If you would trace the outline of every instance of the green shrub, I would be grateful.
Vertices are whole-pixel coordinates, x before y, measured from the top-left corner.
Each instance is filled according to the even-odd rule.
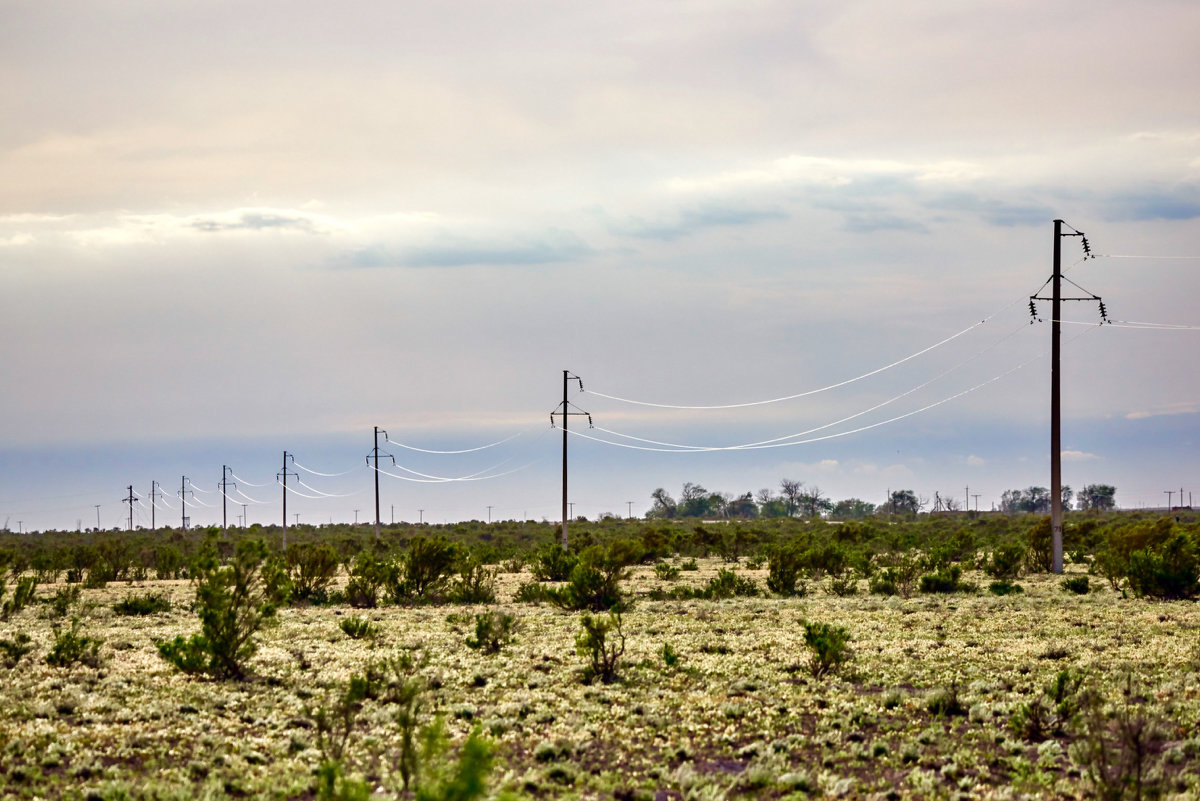
[[[699,567],[695,558],[691,558],[681,563],[680,568],[683,571],[695,572],[699,570]]]
[[[557,544],[550,544],[538,550],[531,563],[531,571],[535,579],[542,581],[551,581],[558,582],[567,581],[578,561],[578,557]]]
[[[1024,593],[1023,586],[1007,580],[998,580],[990,583],[988,587],[990,593],[999,596],[1007,596],[1005,595]]]
[[[171,608],[171,604],[165,593],[152,593],[144,596],[131,595],[116,603],[113,608],[116,614],[126,616],[141,616],[169,612]]]
[[[590,683],[597,679],[606,684],[612,683],[618,679],[619,664],[625,648],[625,637],[622,630],[622,619],[620,613],[615,612],[602,619],[585,613],[580,620],[582,631],[577,635],[575,643],[577,653],[586,659],[587,663],[582,672],[584,683]]]
[[[1011,581],[1019,577],[1022,566],[1025,560],[1025,548],[1019,544],[1014,543],[996,546],[993,550],[983,569],[988,576],[999,581]]]
[[[966,592],[972,590],[972,586],[961,581],[961,568],[956,565],[920,577],[920,590],[924,593],[939,593],[944,594],[958,592]]]
[[[71,606],[79,600],[82,591],[78,585],[73,585],[69,587],[61,588],[52,596],[47,601],[49,608],[48,613],[50,617],[59,618],[66,616]]]
[[[347,602],[354,608],[375,608],[378,604],[378,593],[386,578],[386,565],[367,552],[360,552],[356,557],[349,573],[350,577],[345,588]]]
[[[536,581],[521,583],[514,595],[514,601],[522,603],[529,603],[552,602],[552,597],[549,588]]]
[[[758,587],[752,579],[742,576],[732,570],[720,568],[716,577],[709,580],[707,585],[702,591],[702,596],[709,599],[723,599],[737,597],[752,597],[758,595]]]
[[[826,586],[829,593],[839,597],[848,597],[857,594],[858,584],[857,579],[853,572],[848,572],[839,576],[831,576],[828,581]]]
[[[355,615],[341,619],[338,626],[346,635],[355,640],[366,639],[374,639],[380,634],[380,627],[369,619]]]
[[[0,608],[0,620],[7,620],[13,615],[25,608],[34,598],[38,581],[35,576],[25,576],[19,578],[11,598],[4,600]],[[2,599],[5,593],[4,583],[0,580],[0,599]]]
[[[619,584],[629,576],[628,567],[638,562],[642,554],[640,543],[630,540],[615,540],[604,546],[591,546],[582,553],[565,586],[546,590],[547,596],[557,605],[567,609],[601,611],[627,608],[628,603]]]
[[[899,555],[890,555],[884,559],[884,568],[876,573],[869,584],[871,594],[890,595],[898,595],[904,598],[910,598],[916,589],[920,572],[920,564],[907,553]]]
[[[488,604],[496,602],[496,569],[488,567],[475,557],[464,560],[457,580],[451,588],[449,594],[451,600],[456,603],[469,604]]]
[[[848,663],[852,656],[849,644],[849,632],[844,628],[825,623],[814,623],[806,621],[803,624],[805,629],[804,642],[810,653],[810,671],[814,678],[819,679],[839,671]]]
[[[1106,709],[1104,699],[1095,691],[1084,693],[1081,706],[1082,732],[1068,750],[1073,762],[1080,766],[1082,774],[1091,786],[1092,797],[1106,801],[1142,800],[1161,797],[1164,793],[1167,778],[1162,768],[1165,746],[1177,724],[1152,714],[1133,686],[1131,679],[1127,679],[1120,701],[1111,709]]]
[[[680,660],[680,656],[674,649],[670,643],[664,643],[660,651],[665,667],[672,668],[677,666]]]
[[[394,603],[426,603],[439,601],[445,593],[450,579],[460,558],[460,547],[442,538],[429,538],[418,536],[412,540],[402,560],[389,566],[387,581],[389,591]]]
[[[1062,580],[1061,585],[1064,591],[1079,595],[1085,595],[1089,593],[1090,589],[1089,580],[1086,575],[1069,577]]]
[[[797,583],[805,567],[803,556],[798,547],[790,544],[771,547],[767,552],[768,564],[767,588],[774,594],[787,597],[796,595]]]
[[[339,568],[338,552],[330,545],[323,543],[299,543],[291,546],[286,553],[287,564],[291,582],[291,600],[322,603],[327,600],[328,588],[336,576]]]
[[[103,641],[81,633],[81,620],[77,617],[72,619],[71,627],[67,629],[54,627],[55,640],[46,658],[46,664],[56,667],[69,667],[76,664],[80,664],[90,667],[99,667],[101,663],[99,649]]]
[[[511,642],[516,619],[511,614],[505,614],[489,610],[475,615],[475,635],[466,639],[466,644],[470,647],[489,654],[499,653],[503,646]]]
[[[1185,534],[1179,533],[1174,535],[1158,548],[1134,551],[1129,557],[1128,578],[1130,588],[1137,596],[1169,600],[1190,599],[1200,595],[1200,562],[1194,542]]]
[[[30,636],[23,632],[17,632],[12,639],[0,639],[0,659],[6,668],[10,669],[15,668],[24,656],[32,651],[33,647]]]
[[[195,607],[201,621],[201,631],[188,639],[181,635],[173,640],[156,644],[161,656],[186,673],[204,672],[223,679],[244,679],[248,660],[256,651],[255,634],[275,612],[275,606],[266,596],[260,571],[267,553],[263,540],[243,540],[237,544],[234,558],[228,566],[221,567],[214,542],[210,541],[195,565],[196,598]]]
[[[679,578],[681,571],[679,567],[670,564],[666,562],[660,562],[654,565],[654,572],[657,578],[664,581],[674,581]]]
[[[933,692],[926,701],[926,709],[932,716],[939,717],[967,716],[967,709],[960,697],[957,678],[947,686]]]

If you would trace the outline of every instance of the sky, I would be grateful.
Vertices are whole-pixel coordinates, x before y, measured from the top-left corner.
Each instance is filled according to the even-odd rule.
[[[381,427],[380,517],[423,522],[562,517],[562,404],[565,370],[571,374],[569,419],[569,495],[573,515],[644,515],[658,486],[677,496],[685,481],[737,496],[796,479],[830,497],[882,502],[894,488],[988,510],[1006,489],[1049,485],[1049,303],[1028,304],[1053,273],[1054,219],[1087,236],[1061,238],[1066,295],[1063,323],[1063,483],[1112,483],[1122,507],[1164,506],[1200,490],[1200,94],[1200,6],[1192,2],[775,2],[393,2],[8,0],[0,10],[0,523],[15,531],[127,525],[132,486],[135,525],[151,525],[151,490],[163,487],[155,522],[221,523],[221,474],[232,482],[228,523],[280,521],[287,452],[289,524],[374,519],[373,429]]]

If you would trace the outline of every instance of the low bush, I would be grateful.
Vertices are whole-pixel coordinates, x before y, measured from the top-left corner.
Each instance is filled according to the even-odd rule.
[[[496,582],[497,570],[486,566],[475,557],[464,560],[460,569],[458,578],[450,589],[449,596],[453,602],[464,604],[488,604],[496,602]]]
[[[55,640],[45,660],[47,664],[56,667],[69,667],[78,663],[93,668],[100,666],[102,662],[98,650],[104,641],[81,633],[81,620],[77,617],[72,619],[70,629],[54,627]]]
[[[164,659],[186,673],[205,672],[222,679],[240,679],[245,677],[248,659],[256,652],[255,634],[275,614],[275,606],[266,596],[261,571],[267,552],[263,540],[244,540],[238,543],[231,564],[220,566],[215,543],[210,540],[195,566],[196,597],[195,608],[201,620],[201,631],[188,639],[181,635],[172,640],[157,643],[158,650]]]
[[[1178,532],[1157,548],[1148,548],[1132,552],[1129,558],[1127,576],[1130,588],[1136,596],[1170,600],[1191,599],[1200,595],[1200,562],[1195,545],[1189,536]]]
[[[798,547],[794,545],[777,545],[767,551],[768,566],[767,587],[774,594],[786,597],[797,595],[796,587],[805,567],[803,556]]]
[[[666,562],[660,562],[654,565],[655,576],[661,580],[666,581],[674,581],[678,579],[681,572],[680,568],[672,565]]]
[[[1065,578],[1061,583],[1062,590],[1079,595],[1085,595],[1090,592],[1089,578],[1085,575]]]
[[[341,619],[338,626],[346,635],[355,640],[368,639],[374,639],[380,634],[380,628],[377,624],[366,618],[355,615]]]
[[[582,672],[584,683],[590,683],[597,679],[606,684],[615,682],[618,678],[619,664],[625,648],[625,638],[622,628],[622,619],[619,613],[610,613],[606,618],[595,617],[585,613],[580,620],[582,631],[577,635],[575,643],[577,653],[588,661]]]
[[[814,623],[806,621],[803,625],[805,630],[804,643],[810,654],[809,670],[814,678],[821,679],[828,675],[839,672],[853,656],[849,645],[849,632],[844,628],[825,623]]]
[[[20,577],[11,597],[0,604],[0,620],[7,620],[13,615],[25,608],[34,599],[37,585],[37,578],[33,576]],[[4,582],[0,580],[0,599],[3,599],[5,592]]]
[[[756,583],[751,579],[740,575],[732,570],[720,568],[717,575],[711,579],[701,593],[702,597],[710,599],[724,599],[736,597],[753,597],[758,595],[759,589]]]
[[[113,605],[115,614],[126,616],[144,616],[161,613],[165,613],[171,611],[171,604],[165,593],[153,593],[142,596],[131,595]]]
[[[23,632],[17,632],[12,639],[0,639],[0,659],[6,668],[11,669],[15,668],[24,656],[34,650],[30,636]]]
[[[491,654],[497,653],[507,644],[511,642],[515,624],[515,618],[510,614],[501,613],[494,611],[475,614],[475,635],[466,640],[467,645],[484,653]]]
[[[995,595],[1000,596],[1023,593],[1024,590],[1022,586],[1011,581],[1005,580],[998,580],[990,583],[988,587],[989,592]]]
[[[291,546],[288,550],[286,556],[291,582],[291,600],[296,601],[322,603],[327,600],[328,589],[337,574],[339,567],[338,553],[331,545],[323,543],[299,543]]]
[[[534,578],[540,581],[551,581],[558,582],[567,581],[578,561],[578,556],[556,544],[550,544],[540,549],[534,556],[530,565]]]
[[[920,577],[920,589],[922,593],[945,594],[959,592],[968,592],[974,589],[972,585],[961,581],[961,568],[955,565]]]

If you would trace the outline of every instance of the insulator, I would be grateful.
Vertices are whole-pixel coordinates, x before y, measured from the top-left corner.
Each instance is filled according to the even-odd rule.
[[[1086,257],[1091,257],[1090,245],[1085,235],[1081,235],[1082,245],[1083,250]]]
[[[1036,311],[1036,307],[1032,298],[1029,302],[1029,308],[1031,317],[1036,319],[1037,314]]]

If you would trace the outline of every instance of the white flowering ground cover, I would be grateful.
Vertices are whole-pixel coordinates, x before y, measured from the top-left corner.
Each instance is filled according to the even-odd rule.
[[[808,597],[637,602],[622,618],[627,644],[616,684],[583,684],[575,644],[580,614],[508,600],[529,574],[500,574],[500,609],[518,618],[515,640],[491,656],[467,646],[479,606],[392,607],[361,611],[381,627],[375,641],[350,639],[338,622],[360,610],[334,606],[288,607],[260,635],[250,681],[222,682],[184,676],[160,658],[153,642],[198,631],[189,582],[122,583],[87,591],[70,613],[80,615],[83,633],[103,639],[101,667],[54,668],[44,661],[54,639],[47,604],[33,604],[0,625],[0,640],[26,631],[35,646],[13,669],[0,669],[0,798],[312,798],[319,761],[313,715],[371,662],[413,647],[428,654],[429,710],[445,717],[454,743],[478,726],[495,746],[492,792],[530,798],[713,799],[738,795],[768,798],[1092,798],[1102,790],[1075,757],[1071,731],[1030,743],[1008,725],[1015,710],[1032,699],[1064,668],[1078,670],[1115,705],[1130,686],[1135,710],[1156,722],[1163,732],[1146,756],[1147,778],[1169,798],[1200,798],[1200,660],[1197,605],[1124,599],[1105,585],[1084,596],[1064,592],[1056,576],[1026,578],[1022,595],[869,596],[835,597],[813,583]],[[345,753],[347,773],[365,778],[380,798],[402,797],[396,763],[399,731],[390,709],[367,701]],[[849,630],[854,657],[847,669],[819,682],[811,677],[803,637],[804,620],[833,623]],[[127,595],[169,593],[172,612],[144,617],[119,617],[111,607]],[[664,585],[649,567],[639,567],[627,586],[635,596]],[[956,690],[962,714],[934,715],[931,696]],[[677,583],[701,586],[723,563],[701,560],[699,571],[684,572]],[[742,566],[738,570],[764,587],[765,573]],[[663,657],[665,644],[680,658],[671,666]],[[38,598],[50,596],[60,586],[38,587]]]

